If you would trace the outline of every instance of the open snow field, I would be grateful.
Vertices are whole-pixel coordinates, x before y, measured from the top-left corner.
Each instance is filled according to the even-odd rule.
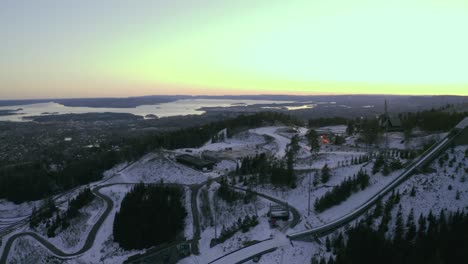
[[[460,146],[455,148],[453,154],[450,149],[445,152],[449,154],[449,160],[456,159],[452,167],[448,166],[448,160],[441,168],[438,163],[438,158],[430,165],[437,171],[425,174],[418,174],[413,176],[402,184],[398,189],[402,195],[401,202],[403,216],[407,216],[412,208],[416,217],[422,213],[426,215],[431,211],[435,215],[439,215],[442,209],[446,209],[449,211],[468,210],[468,174],[466,170],[468,167],[468,157],[465,157],[465,151],[468,147],[466,146]],[[410,191],[414,186],[416,193],[415,197],[410,196]],[[459,196],[457,200],[457,192],[459,192]],[[394,210],[396,214],[397,208]]]
[[[206,181],[209,177],[213,177],[214,175],[207,173],[203,173],[178,163],[174,161],[172,157],[170,157],[169,153],[153,153],[147,155],[119,173],[106,183],[137,183],[141,182],[148,183],[157,183],[162,180],[166,183],[193,184],[200,183]]]

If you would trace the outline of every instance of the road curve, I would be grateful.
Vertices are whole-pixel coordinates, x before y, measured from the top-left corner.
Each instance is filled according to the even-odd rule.
[[[291,211],[293,218],[289,225],[290,228],[293,228],[299,223],[301,216],[298,210],[297,209],[286,202],[273,197],[265,194],[261,193],[248,189],[231,185],[228,186],[230,187],[239,190],[252,193],[256,195],[264,198],[278,204],[289,207],[290,212]]]
[[[24,232],[16,234],[12,236],[7,240],[2,254],[0,260],[0,264],[6,264],[7,262],[9,252],[15,240],[22,237],[31,237],[35,239],[40,243],[47,249],[56,256],[63,258],[69,258],[78,256],[86,252],[92,247],[97,234],[100,228],[110,213],[114,205],[114,204],[111,198],[99,192],[102,189],[116,184],[105,184],[107,185],[98,186],[92,189],[93,194],[103,200],[106,204],[106,208],[104,212],[97,221],[91,229],[82,248],[78,251],[73,253],[67,253],[59,249],[51,243],[44,238],[33,232]]]

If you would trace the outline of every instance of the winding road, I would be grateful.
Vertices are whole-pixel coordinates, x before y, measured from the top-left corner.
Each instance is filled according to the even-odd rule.
[[[7,262],[9,252],[15,240],[22,237],[31,237],[35,239],[43,245],[47,249],[55,255],[62,258],[69,258],[78,256],[86,252],[92,247],[97,234],[100,228],[110,213],[114,205],[114,204],[111,198],[99,192],[102,189],[116,184],[107,184],[105,185],[98,186],[92,189],[93,194],[101,199],[105,202],[106,206],[105,210],[91,229],[82,248],[78,251],[73,253],[66,253],[59,249],[44,238],[33,232],[24,232],[16,234],[10,237],[6,242],[2,255],[0,259],[0,264],[6,264]]]

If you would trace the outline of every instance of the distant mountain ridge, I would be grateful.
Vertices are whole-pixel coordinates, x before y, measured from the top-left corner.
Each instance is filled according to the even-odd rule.
[[[152,105],[173,102],[178,100],[191,99],[225,99],[248,100],[270,100],[274,101],[317,102],[328,102],[332,101],[338,104],[361,103],[368,104],[374,102],[379,106],[386,98],[391,105],[393,101],[399,101],[399,105],[403,101],[411,105],[419,105],[423,106],[428,104],[436,106],[440,105],[468,103],[468,96],[415,96],[393,95],[300,95],[231,95],[219,96],[199,95],[195,96],[185,95],[153,95],[147,96],[120,98],[75,98],[53,99],[38,99],[16,100],[0,100],[0,106],[14,106],[41,103],[54,102],[70,107],[116,108],[133,108],[142,105]]]

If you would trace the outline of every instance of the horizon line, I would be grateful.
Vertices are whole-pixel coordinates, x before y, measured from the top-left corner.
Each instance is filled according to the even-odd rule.
[[[23,101],[56,100],[67,100],[90,99],[126,99],[148,97],[240,97],[253,96],[251,97],[260,96],[283,96],[306,97],[335,96],[382,96],[405,97],[448,97],[446,96],[455,97],[468,97],[468,95],[442,94],[384,94],[386,93],[378,94],[362,94],[358,93],[354,94],[335,94],[331,93],[329,94],[235,94],[215,95],[199,94],[201,95],[179,94],[153,94],[133,96],[108,96],[86,97],[51,97],[29,98],[16,98],[0,99],[0,101]]]

